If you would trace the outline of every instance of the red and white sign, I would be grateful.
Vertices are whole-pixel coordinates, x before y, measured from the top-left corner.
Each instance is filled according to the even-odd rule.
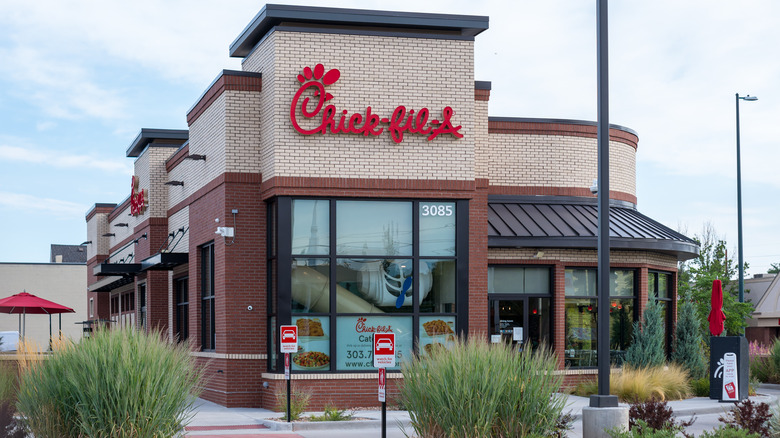
[[[285,356],[285,380],[290,380],[290,370],[291,366],[290,361],[290,355],[289,353],[285,353],[284,358]]]
[[[374,366],[378,368],[395,367],[395,334],[391,332],[392,333],[374,333],[374,343],[373,341],[374,350],[373,354],[374,358]]]
[[[725,353],[723,358],[722,399],[724,401],[738,401],[738,387],[737,364],[737,358],[736,353],[728,352]]]
[[[386,372],[385,368],[379,368],[378,396],[378,402],[386,402]]]
[[[130,207],[131,215],[136,216],[143,214],[148,206],[148,189],[139,189],[139,178],[132,175],[131,186]]]
[[[455,112],[449,105],[442,109],[441,119],[429,120],[432,115],[428,108],[422,108],[417,111],[409,109],[402,105],[397,106],[390,116],[381,116],[372,112],[372,108],[368,106],[363,113],[351,113],[348,109],[339,110],[332,104],[327,104],[334,96],[326,91],[325,87],[333,84],[341,77],[338,68],[325,71],[323,64],[318,64],[313,68],[305,67],[302,74],[297,75],[297,80],[302,84],[292,99],[290,107],[290,119],[294,129],[303,135],[347,133],[367,136],[378,136],[387,130],[395,143],[402,143],[405,133],[423,135],[430,141],[443,134],[450,134],[457,138],[462,138],[461,125],[454,126],[451,120]]]
[[[297,326],[293,325],[284,325],[280,327],[280,347],[282,353],[297,353],[298,347],[298,339]]]

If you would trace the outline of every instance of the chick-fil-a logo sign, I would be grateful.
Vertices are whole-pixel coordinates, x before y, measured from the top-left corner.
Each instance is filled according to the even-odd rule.
[[[139,189],[139,180],[136,176],[132,176],[132,183],[130,201],[130,207],[131,215],[136,216],[143,214],[146,209],[148,205],[148,191],[145,189]]]
[[[417,111],[398,105],[389,117],[382,117],[372,112],[371,106],[367,107],[364,113],[354,113],[350,115],[348,110],[339,110],[332,104],[325,104],[333,98],[332,94],[326,92],[325,87],[337,82],[341,74],[338,69],[331,69],[326,72],[323,64],[318,64],[312,69],[308,66],[296,77],[302,85],[295,94],[290,105],[290,118],[295,131],[305,135],[346,133],[379,136],[387,129],[395,143],[402,143],[405,133],[426,135],[429,142],[442,134],[449,134],[462,139],[461,125],[453,126],[451,119],[455,111],[449,105],[443,109],[441,119],[429,120],[430,114],[428,108],[422,108]],[[313,123],[320,123],[310,129],[303,128],[300,123],[307,119],[315,121],[305,123],[308,127]]]

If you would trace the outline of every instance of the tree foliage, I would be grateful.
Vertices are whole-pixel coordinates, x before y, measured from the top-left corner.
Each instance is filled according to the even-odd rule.
[[[735,336],[742,334],[747,324],[746,320],[755,309],[751,302],[739,303],[737,286],[736,281],[729,280],[737,275],[737,265],[733,259],[727,259],[727,246],[726,241],[719,238],[711,224],[705,224],[702,233],[694,238],[700,245],[700,253],[698,257],[687,262],[681,263],[678,272],[678,293],[681,299],[685,299],[694,303],[701,331],[705,337],[709,337],[708,318],[711,308],[711,302],[712,284],[715,279],[720,279],[723,286],[723,310],[726,316],[725,325],[726,335]],[[747,270],[748,266],[746,262],[743,269]]]
[[[675,330],[673,351],[671,359],[687,370],[692,380],[707,376],[707,364],[704,358],[705,357],[702,346],[702,337],[700,325],[697,319],[695,307],[693,303],[687,300],[681,300],[678,310],[678,318]]]
[[[664,334],[664,330],[663,317],[661,311],[661,307],[655,299],[650,299],[646,307],[641,322],[635,322],[633,328],[633,342],[626,352],[625,363],[635,368],[644,368],[661,366],[665,363]]]
[[[772,274],[776,274],[780,273],[780,263],[772,263],[770,266],[770,267],[767,272],[767,273]]]

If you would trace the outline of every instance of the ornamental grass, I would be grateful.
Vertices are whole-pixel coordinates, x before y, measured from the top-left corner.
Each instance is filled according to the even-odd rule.
[[[664,366],[637,368],[633,368],[626,365],[618,372],[611,372],[610,377],[610,393],[617,396],[621,401],[631,403],[639,403],[654,400],[662,401],[673,400],[682,400],[690,397],[692,392],[690,381],[687,371],[681,366],[674,364]],[[575,394],[585,396],[597,393],[597,383],[595,380],[579,384]]]
[[[491,437],[548,436],[554,432],[565,403],[565,398],[556,396],[562,385],[562,375],[555,372],[557,360],[548,348],[540,348],[533,352],[529,349],[521,352],[504,344],[489,344],[477,337],[467,342],[462,339],[451,343],[448,349],[434,349],[426,356],[416,358],[401,365],[405,381],[399,393],[400,402],[409,412],[412,426],[417,436],[429,438],[450,437],[478,438]]]
[[[77,344],[65,345],[55,351],[48,360],[31,363],[22,373],[17,406],[27,426],[37,438],[79,438],[83,437],[120,438],[136,438],[171,437],[181,433],[191,417],[192,405],[198,392],[201,373],[191,358],[185,344],[171,345],[157,332],[147,334],[134,330],[99,330]]]

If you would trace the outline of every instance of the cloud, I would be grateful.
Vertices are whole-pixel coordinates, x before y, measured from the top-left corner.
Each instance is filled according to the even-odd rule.
[[[88,209],[88,205],[48,198],[43,198],[31,195],[25,194],[5,192],[0,192],[0,206],[6,207],[11,210],[16,214],[20,212],[27,212],[35,214],[49,214],[64,218],[82,217]]]
[[[116,172],[131,173],[133,169],[132,164],[124,161],[99,159],[95,157],[87,155],[66,154],[56,151],[50,150],[25,148],[13,146],[0,145],[0,161],[28,163],[59,168],[70,168],[84,170],[93,169],[108,172]]]

